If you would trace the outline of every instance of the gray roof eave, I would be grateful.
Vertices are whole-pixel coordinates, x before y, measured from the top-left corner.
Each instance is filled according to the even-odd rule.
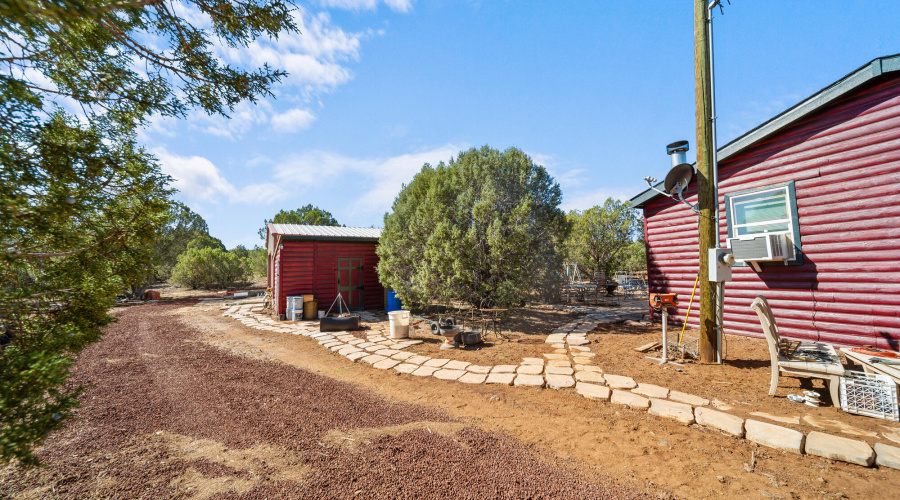
[[[900,54],[875,59],[866,64],[830,85],[732,141],[719,149],[717,154],[718,162],[722,162],[786,127],[815,112],[823,107],[876,78],[888,73],[900,71]],[[647,203],[661,194],[651,189],[647,189],[630,200],[633,207],[641,208]]]

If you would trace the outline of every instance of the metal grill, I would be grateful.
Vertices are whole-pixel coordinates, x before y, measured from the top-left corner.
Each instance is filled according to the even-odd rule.
[[[900,421],[900,414],[898,414],[898,399],[896,386],[891,378],[885,375],[851,371],[846,371],[845,376],[840,377],[840,394],[842,410],[849,413],[863,415],[895,421]]]
[[[678,342],[680,331],[673,329],[674,331],[667,332],[667,348],[670,356],[676,356],[684,358],[688,358],[699,359],[699,339],[689,335],[683,335],[681,345]]]

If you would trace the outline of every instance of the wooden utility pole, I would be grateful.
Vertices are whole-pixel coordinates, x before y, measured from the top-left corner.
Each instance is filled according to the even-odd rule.
[[[713,165],[712,122],[712,100],[711,87],[708,9],[707,0],[694,0],[695,95],[696,99],[697,159],[699,222],[699,260],[700,312],[699,316],[700,326],[699,351],[701,363],[716,363],[716,312],[715,284],[709,281],[708,272],[708,248],[714,248],[718,229],[714,223],[718,204],[714,197]]]

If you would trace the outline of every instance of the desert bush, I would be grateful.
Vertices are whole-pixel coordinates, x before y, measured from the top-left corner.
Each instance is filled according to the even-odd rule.
[[[232,287],[235,283],[245,281],[248,276],[247,262],[236,254],[216,248],[195,248],[188,250],[179,256],[178,262],[172,272],[172,281],[182,286],[193,288],[212,289],[218,287],[225,288]]]

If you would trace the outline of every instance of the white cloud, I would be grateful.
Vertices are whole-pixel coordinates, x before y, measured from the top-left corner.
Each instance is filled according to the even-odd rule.
[[[426,162],[435,165],[442,161],[447,162],[468,146],[448,144],[433,149],[386,158],[354,158],[323,151],[312,151],[291,157],[276,166],[275,178],[301,185],[324,184],[342,179],[353,182],[358,186],[366,186],[354,199],[347,213],[349,220],[367,218],[371,215],[388,211],[404,183],[409,183]]]
[[[190,202],[203,202],[215,204],[224,201],[231,203],[245,203],[249,204],[273,202],[285,198],[286,194],[281,186],[271,183],[250,184],[239,189],[226,180],[220,171],[209,159],[198,156],[180,156],[172,154],[160,147],[151,151],[159,160],[163,172],[174,179],[173,187],[179,190],[180,196]]]
[[[320,3],[323,7],[330,8],[336,8],[348,10],[373,10],[378,6],[379,0],[321,0]],[[396,12],[408,12],[412,7],[412,0],[383,0],[383,3]]]
[[[300,130],[309,128],[315,119],[315,115],[306,109],[299,108],[295,108],[283,113],[274,115],[271,119],[271,123],[273,130],[280,132],[295,132]]]

